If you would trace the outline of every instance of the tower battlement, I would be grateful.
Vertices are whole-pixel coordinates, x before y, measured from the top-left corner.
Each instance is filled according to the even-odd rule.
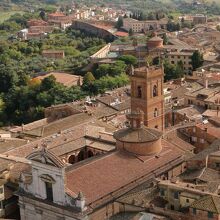
[[[164,72],[163,67],[159,66],[152,66],[146,67],[148,66],[142,66],[144,67],[137,68],[134,70],[134,74],[130,76],[133,77],[138,77],[147,78],[161,76],[161,74],[164,75]]]

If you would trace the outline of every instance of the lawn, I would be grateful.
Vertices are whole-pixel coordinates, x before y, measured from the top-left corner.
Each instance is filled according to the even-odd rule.
[[[10,18],[12,15],[17,13],[22,14],[25,12],[21,11],[10,11],[4,12],[6,11],[0,11],[0,23],[1,23]]]

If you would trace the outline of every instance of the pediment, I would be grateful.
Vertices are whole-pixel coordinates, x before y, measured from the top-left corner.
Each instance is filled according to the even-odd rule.
[[[42,147],[41,149],[33,152],[28,156],[27,155],[27,159],[41,163],[48,165],[57,167],[61,168],[64,167],[65,164],[54,154],[47,149],[46,147]]]

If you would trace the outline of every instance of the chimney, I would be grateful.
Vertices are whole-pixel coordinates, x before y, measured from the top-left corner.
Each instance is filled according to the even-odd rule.
[[[208,80],[209,79],[205,78],[205,87],[207,90],[208,86]]]

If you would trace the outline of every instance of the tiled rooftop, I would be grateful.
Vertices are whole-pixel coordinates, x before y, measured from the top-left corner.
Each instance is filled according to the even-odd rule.
[[[169,165],[174,160],[182,158],[180,151],[175,148],[172,144],[167,143],[162,152],[163,156],[157,158],[154,156],[149,157],[145,162],[142,161],[138,158],[135,155],[120,151],[112,153],[103,157],[92,160],[88,163],[83,165],[73,166],[67,172],[67,188],[76,194],[80,191],[83,191],[86,198],[87,204],[92,203],[102,198],[110,196],[109,193],[117,191],[136,180],[136,181],[144,176],[150,175],[154,171],[160,172],[161,167]]]

